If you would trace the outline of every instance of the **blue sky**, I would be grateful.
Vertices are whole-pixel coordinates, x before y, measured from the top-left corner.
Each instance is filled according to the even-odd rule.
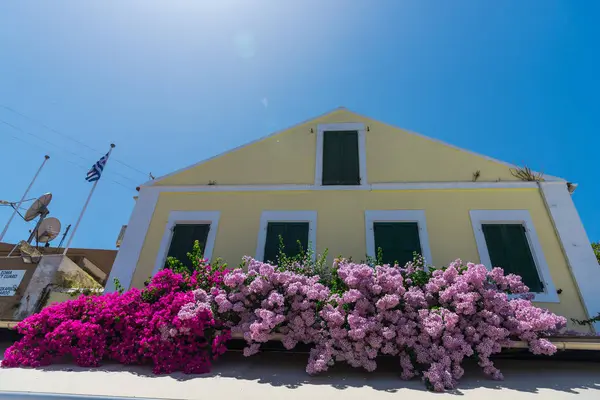
[[[105,1],[0,2],[0,168],[2,179],[1,200],[18,200],[47,152],[52,156],[31,192],[31,198],[50,190],[54,195],[50,213],[66,224],[74,224],[91,186],[84,179],[87,170],[115,141],[116,148],[74,240],[75,247],[113,248],[121,225],[126,224],[134,205],[135,186],[147,180],[146,172],[162,175],[342,105],[358,112],[501,160],[521,164],[581,184],[573,196],[591,240],[600,240],[599,190],[597,183],[598,126],[600,54],[598,50],[600,3],[593,1],[370,1],[355,0],[337,1],[214,1],[199,2]],[[6,239],[13,241],[25,238],[29,226],[22,221],[14,222]],[[0,206],[0,225],[4,225],[12,210]]]

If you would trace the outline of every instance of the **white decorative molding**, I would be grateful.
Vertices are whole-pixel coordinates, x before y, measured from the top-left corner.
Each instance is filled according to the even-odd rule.
[[[433,265],[432,257],[427,228],[426,218],[424,210],[365,210],[366,247],[367,256],[372,257],[376,256],[374,233],[374,222],[417,222],[418,226],[419,237],[422,255],[427,264]]]
[[[268,222],[309,222],[309,231],[308,244],[313,251],[313,259],[316,254],[316,245],[317,215],[317,211],[286,211],[263,211],[261,215],[255,258],[262,261],[264,257],[264,252],[266,241]]]
[[[528,210],[470,210],[470,216],[481,263],[489,269],[493,268],[482,227],[482,224],[521,224],[525,227],[527,240],[540,278],[544,285],[544,292],[538,293],[534,293],[535,297],[533,301],[558,303],[560,301],[554,284],[534,225]]]
[[[152,275],[155,275],[165,264],[167,258],[168,252],[173,234],[173,228],[179,224],[209,224],[209,231],[205,245],[203,255],[205,259],[211,260],[217,233],[220,215],[220,211],[170,211],[168,219],[160,245]]]
[[[148,230],[158,199],[160,192],[149,187],[141,187],[138,200],[136,202],[127,226],[123,240],[116,257],[108,279],[104,293],[109,293],[115,291],[114,279],[117,278],[122,286],[127,289],[129,288],[131,283]]]
[[[482,189],[488,189],[539,188],[535,182],[515,181],[509,182],[505,181],[501,182],[424,182],[402,183],[380,183],[361,185],[327,185],[323,186],[308,184],[253,185],[188,185],[166,186],[149,186],[144,188],[150,190],[154,190],[160,192],[251,192],[274,191],[366,191],[389,190],[444,190],[469,189],[473,190]]]
[[[593,251],[587,234],[565,183],[555,182],[541,182],[540,186],[543,197],[548,209],[561,244],[582,299],[584,306],[589,317],[593,317],[600,313],[600,291],[597,286],[600,281],[600,267]],[[596,323],[594,327],[596,332],[600,332],[600,323]]]
[[[359,162],[360,185],[353,186],[351,187],[364,186],[368,185],[367,178],[366,147],[365,128],[365,123],[337,123],[333,124],[319,124],[317,128],[316,157],[315,178],[314,185],[318,187],[322,187],[323,151],[324,132],[329,131],[358,131],[358,136]],[[326,185],[326,187],[337,187],[334,185]]]
[[[364,191],[391,190],[424,190],[491,189],[526,188],[538,188],[537,184],[533,182],[513,181],[515,182],[426,182],[404,183],[384,183],[356,186],[321,186],[309,184],[303,185],[293,184],[271,185],[214,185],[142,186],[126,229],[124,237],[107,282],[106,293],[114,291],[114,278],[118,278],[123,287],[128,288],[131,282],[160,193],[175,193],[180,192],[193,193],[216,192],[250,192],[283,191]]]

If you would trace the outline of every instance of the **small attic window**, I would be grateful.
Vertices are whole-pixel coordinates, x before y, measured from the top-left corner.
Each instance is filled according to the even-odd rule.
[[[360,185],[358,131],[325,131],[323,139],[323,162],[322,185]]]
[[[317,139],[317,152],[315,185],[322,186],[357,186],[366,184],[366,162],[364,128],[364,124],[347,123],[319,125]]]

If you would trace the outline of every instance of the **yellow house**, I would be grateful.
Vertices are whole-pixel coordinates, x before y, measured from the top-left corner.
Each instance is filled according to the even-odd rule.
[[[515,166],[359,115],[344,108],[339,108],[323,115],[144,184],[141,189],[110,276],[107,291],[114,290],[113,280],[117,277],[124,287],[142,287],[145,280],[164,266],[167,255],[184,255],[195,238],[201,241],[206,259],[221,257],[235,266],[245,254],[264,260],[273,260],[277,246],[277,239],[281,234],[287,249],[293,252],[296,239],[320,253],[329,248],[329,254],[364,260],[381,247],[385,261],[407,261],[416,250],[432,265],[444,265],[458,258],[504,268],[522,275],[540,305],[569,318],[585,319],[600,312],[600,269],[570,195],[576,186],[560,178],[545,176],[543,180],[524,180],[514,175]]]

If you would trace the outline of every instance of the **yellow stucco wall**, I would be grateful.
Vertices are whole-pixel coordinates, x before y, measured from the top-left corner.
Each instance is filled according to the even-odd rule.
[[[214,180],[220,185],[249,184],[314,184],[315,168],[317,126],[321,124],[338,123],[365,123],[370,129],[366,132],[367,178],[369,183],[471,181],[475,171],[480,170],[479,181],[511,181],[518,180],[511,174],[508,166],[443,144],[406,131],[353,113],[345,109],[341,109],[299,125],[263,140],[230,152],[189,169],[157,181],[154,185],[205,185]]]
[[[474,190],[414,190],[392,191],[331,191],[183,193],[161,193],[142,250],[132,284],[140,288],[153,270],[170,211],[176,210],[203,211],[220,210],[221,214],[212,258],[222,257],[232,265],[237,265],[243,255],[255,255],[261,213],[265,210],[314,210],[318,211],[317,232],[317,251],[322,252],[327,246],[330,255],[352,256],[356,260],[363,260],[366,254],[364,211],[390,209],[425,209],[433,265],[443,265],[457,258],[478,263],[479,258],[469,214],[472,209],[524,209],[529,210],[556,288],[563,290],[559,303],[539,303],[560,314],[580,319],[586,318],[579,296],[538,189],[478,189]]]

